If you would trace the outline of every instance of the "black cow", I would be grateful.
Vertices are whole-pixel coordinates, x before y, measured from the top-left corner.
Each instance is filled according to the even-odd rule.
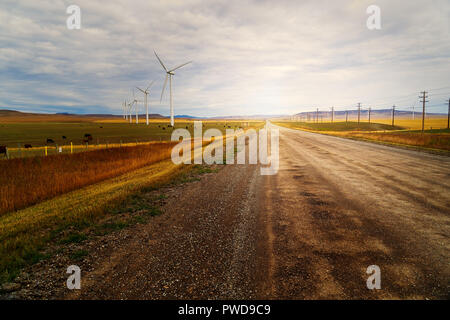
[[[49,138],[47,138],[47,143],[55,143],[53,139]]]
[[[62,138],[62,139],[66,139],[67,137],[63,135]]]
[[[4,154],[4,157],[7,157],[7,147],[5,146],[0,146],[0,154]]]
[[[26,144],[23,146],[27,149],[32,148],[32,145],[30,144]]]
[[[87,132],[84,136],[88,141],[92,141],[93,139],[92,135],[88,133]]]

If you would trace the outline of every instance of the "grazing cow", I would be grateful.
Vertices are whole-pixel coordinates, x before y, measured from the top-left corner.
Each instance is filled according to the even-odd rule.
[[[32,145],[30,144],[26,144],[23,146],[27,149],[32,148]]]
[[[66,139],[66,135],[65,137],[63,134],[62,139]]]
[[[88,141],[92,141],[93,139],[92,135],[88,133],[87,132],[84,136],[86,140],[87,139]]]
[[[47,143],[55,143],[53,139],[49,138],[47,138]]]
[[[165,127],[161,128],[164,130],[165,130]]]
[[[7,158],[8,156],[7,151],[7,147],[5,146],[0,146],[0,154],[4,154],[4,158],[5,157]]]

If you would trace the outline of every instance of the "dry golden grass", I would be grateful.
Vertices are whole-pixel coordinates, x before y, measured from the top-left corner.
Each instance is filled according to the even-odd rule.
[[[352,132],[348,133],[344,133],[341,135],[345,137],[358,138],[368,140],[392,143],[402,145],[406,145],[431,149],[436,149],[450,151],[450,133],[431,133],[427,132],[423,133],[419,132],[405,132],[367,133]]]
[[[0,209],[0,215],[10,211],[14,211],[67,192],[125,173],[170,157],[171,149],[177,142],[164,142],[128,147],[105,149],[82,153],[18,159],[0,161]]]
[[[422,129],[422,119],[417,116],[415,120],[409,119],[395,119],[395,125],[398,126],[403,127],[407,129]],[[425,130],[432,129],[439,129],[447,127],[447,118],[425,118]],[[385,124],[392,124],[392,119],[377,119],[373,121],[375,122]]]
[[[165,160],[104,181],[69,192],[18,211],[7,213],[0,217],[0,283],[13,279],[20,268],[28,264],[36,262],[44,257],[41,251],[59,232],[68,228],[78,230],[94,225],[112,208],[119,202],[124,200],[128,196],[148,186],[155,186],[169,182],[175,176],[191,166],[177,166],[170,160]]]

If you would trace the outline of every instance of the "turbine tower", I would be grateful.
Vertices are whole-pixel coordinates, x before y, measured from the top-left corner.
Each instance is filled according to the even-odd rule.
[[[144,98],[144,102],[146,107],[146,124],[149,125],[149,117],[148,108],[147,97],[149,93],[149,89],[153,84],[154,81],[152,81],[148,87],[144,90],[140,89],[142,88],[136,87],[136,88],[142,92],[145,96]]]
[[[187,62],[176,67],[172,69],[168,70],[158,56],[156,52],[155,50],[154,52],[158,60],[166,73],[166,75],[161,95],[160,103],[162,99],[167,82],[168,78],[169,78],[170,99],[170,117],[171,125],[173,128],[174,124],[174,114],[172,96],[172,76],[175,74],[174,71],[192,62],[192,61]]]

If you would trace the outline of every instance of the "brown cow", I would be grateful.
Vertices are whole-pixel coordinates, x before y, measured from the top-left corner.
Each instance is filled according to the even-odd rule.
[[[24,146],[26,149],[31,148],[32,148],[32,145],[30,144],[25,144]]]

